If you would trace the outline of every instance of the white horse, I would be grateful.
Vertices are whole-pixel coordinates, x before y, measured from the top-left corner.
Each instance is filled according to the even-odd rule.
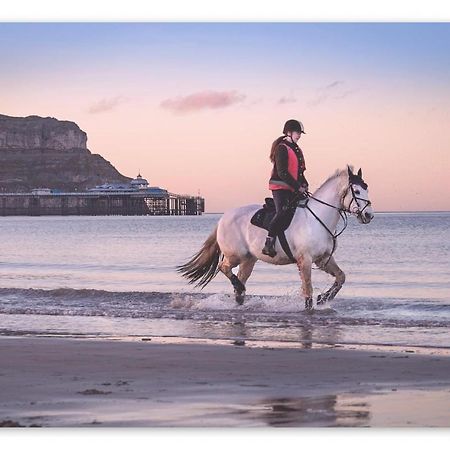
[[[368,196],[367,184],[363,181],[361,168],[356,175],[349,165],[346,169],[337,171],[320,186],[309,199],[306,208],[296,208],[292,221],[285,234],[300,274],[306,309],[311,309],[313,304],[312,299],[313,291],[311,279],[312,263],[316,264],[319,268],[335,277],[335,283],[323,294],[318,296],[317,303],[321,304],[334,298],[345,282],[345,275],[336,262],[333,256],[336,245],[336,229],[340,218],[347,213],[357,216],[360,223],[368,224],[374,216]],[[276,256],[272,258],[261,253],[268,232],[250,223],[250,219],[262,207],[258,205],[248,205],[225,212],[199,252],[188,262],[178,267],[178,271],[192,283],[197,282],[197,286],[205,287],[220,270],[229,278],[234,288],[237,304],[243,304],[245,294],[245,284],[251,274],[257,260],[277,265],[293,264],[289,256],[284,252],[278,240],[275,246]],[[239,265],[237,277],[231,270]]]

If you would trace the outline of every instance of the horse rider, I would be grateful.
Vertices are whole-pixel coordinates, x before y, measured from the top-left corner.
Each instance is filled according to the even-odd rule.
[[[271,257],[276,256],[275,245],[276,237],[280,230],[280,226],[285,216],[285,213],[293,203],[297,200],[305,202],[307,195],[308,183],[304,175],[306,169],[304,157],[302,151],[297,144],[302,134],[305,134],[303,124],[299,121],[290,118],[285,124],[283,130],[283,136],[278,137],[272,144],[270,155],[270,159],[273,164],[273,168],[269,182],[269,188],[272,192],[275,205],[276,212],[269,226],[269,230],[262,253]]]

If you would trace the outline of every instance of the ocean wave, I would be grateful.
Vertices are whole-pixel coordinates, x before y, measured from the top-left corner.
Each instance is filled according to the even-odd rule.
[[[173,294],[164,292],[126,291],[123,292],[94,289],[78,289],[70,288],[42,289],[30,288],[26,289],[20,288],[0,288],[0,299],[10,296],[14,297],[18,297],[26,299],[62,299],[69,300],[74,299],[95,300],[99,301],[104,300],[138,300],[149,301],[170,299]]]
[[[233,321],[236,317],[264,324],[280,323],[284,326],[297,326],[301,324],[364,326],[415,327],[450,327],[450,305],[434,301],[420,300],[406,300],[359,298],[341,298],[310,312],[304,310],[304,304],[298,295],[270,296],[247,295],[244,305],[238,306],[234,300],[234,296],[226,293],[158,292],[122,292],[91,289],[81,289],[63,288],[46,290],[40,289],[0,288],[0,314],[64,316],[79,316],[152,319],[186,319],[203,322],[220,322]]]

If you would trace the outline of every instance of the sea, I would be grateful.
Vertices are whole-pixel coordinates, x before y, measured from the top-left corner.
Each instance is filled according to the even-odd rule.
[[[176,270],[176,266],[185,262],[197,252],[222,215],[182,216],[0,217],[0,336],[45,336],[105,339],[198,339],[210,342],[230,341],[240,345],[256,342],[310,347],[316,345],[405,346],[418,349],[450,349],[450,212],[412,212],[408,213],[376,213],[371,224],[362,224],[350,217],[348,227],[339,238],[335,258],[346,274],[346,283],[335,299],[327,305],[306,312],[300,293],[300,279],[295,265],[277,266],[258,261],[247,285],[247,296],[243,306],[235,304],[232,286],[221,272],[202,290],[188,283]],[[312,270],[315,297],[332,285],[333,279],[319,270]]]

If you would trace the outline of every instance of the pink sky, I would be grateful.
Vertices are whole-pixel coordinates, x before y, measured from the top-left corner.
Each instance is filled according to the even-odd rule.
[[[261,203],[270,193],[267,186],[271,167],[268,156],[271,143],[280,133],[284,122],[292,117],[301,120],[307,133],[300,141],[307,163],[307,176],[312,191],[337,168],[343,168],[348,163],[362,168],[375,211],[450,210],[449,158],[450,144],[450,89],[446,83],[429,75],[429,84],[423,84],[426,74],[420,79],[378,72],[362,73],[357,67],[347,73],[341,66],[332,72],[310,66],[312,70],[284,71],[267,63],[266,70],[253,70],[250,63],[236,72],[224,62],[203,74],[204,66],[198,67],[186,57],[165,72],[157,64],[138,70],[139,64],[131,67],[119,59],[115,61],[100,57],[97,64],[55,66],[54,70],[24,71],[2,75],[2,113],[14,116],[39,115],[74,121],[88,134],[88,149],[107,158],[124,175],[135,176],[139,170],[151,183],[176,193],[197,194],[199,190],[206,200],[206,212],[219,212],[242,204]],[[166,63],[175,57],[168,54]]]

